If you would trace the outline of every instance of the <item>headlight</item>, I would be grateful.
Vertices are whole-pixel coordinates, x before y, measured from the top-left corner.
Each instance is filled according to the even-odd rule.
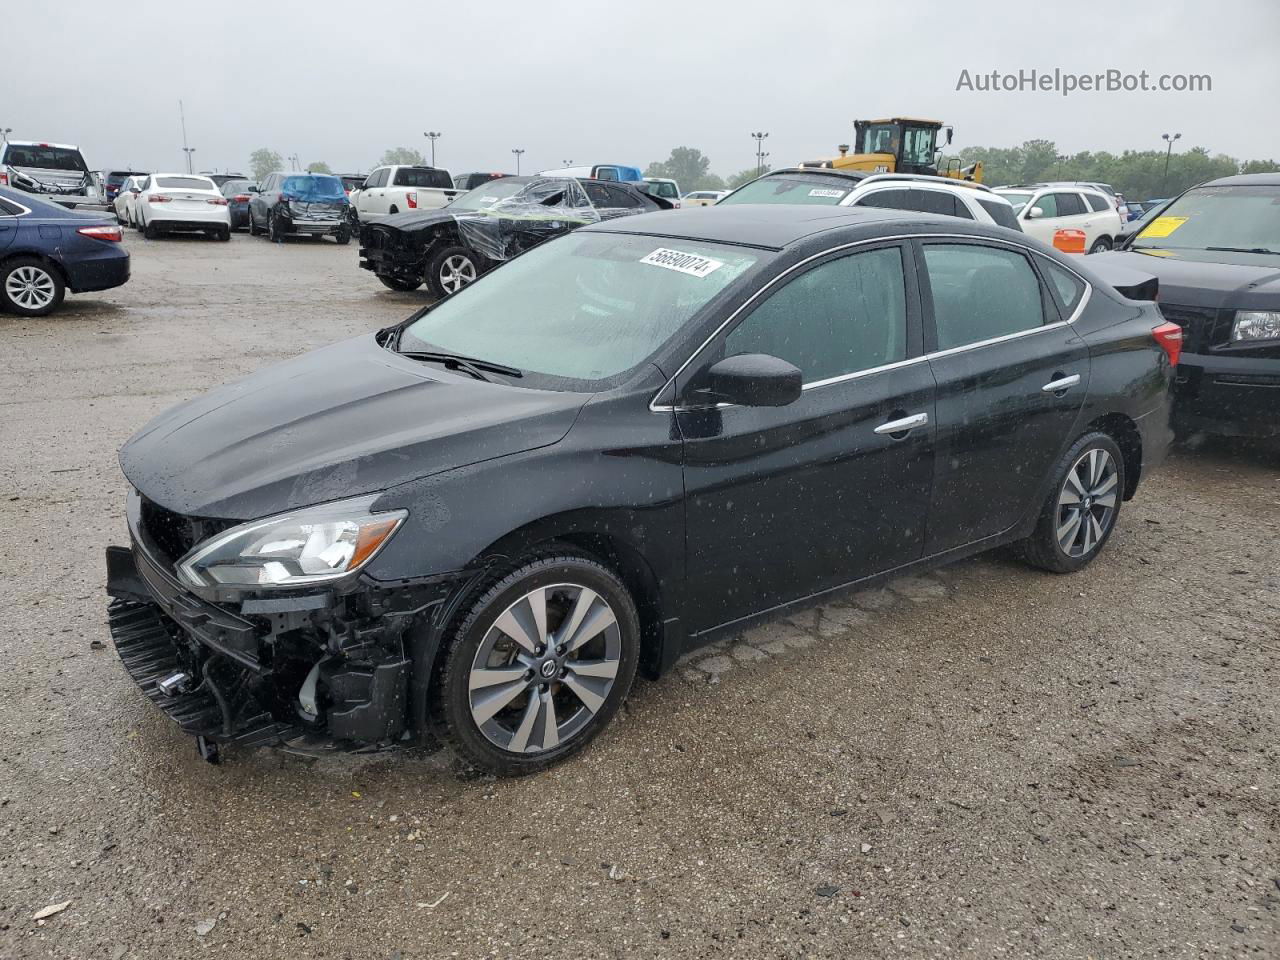
[[[1280,312],[1254,311],[1237,311],[1231,334],[1231,341],[1256,341],[1280,339]]]
[[[179,561],[178,570],[191,585],[297,586],[333,580],[358,570],[389,540],[407,516],[406,510],[370,512],[377,495],[340,501],[237,526],[200,544]]]

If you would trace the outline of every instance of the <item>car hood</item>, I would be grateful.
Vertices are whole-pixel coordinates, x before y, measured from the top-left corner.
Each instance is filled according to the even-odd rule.
[[[1210,251],[1161,249],[1152,253],[1129,251],[1102,253],[1089,256],[1085,261],[1089,266],[1113,264],[1154,275],[1159,279],[1159,300],[1165,303],[1207,308],[1276,309],[1280,304],[1280,258],[1264,255]]]
[[[370,228],[377,227],[390,228],[410,232],[426,229],[440,223],[454,222],[455,214],[469,214],[473,211],[458,211],[450,212],[448,207],[429,210],[404,212],[391,215],[369,223]]]
[[[371,334],[310,352],[188,401],[156,417],[125,444],[119,455],[124,476],[146,497],[175,513],[244,521],[326,501],[382,491],[401,483],[486,460],[553,444],[565,437],[587,395],[537,390],[479,381],[401,357],[381,348]]]

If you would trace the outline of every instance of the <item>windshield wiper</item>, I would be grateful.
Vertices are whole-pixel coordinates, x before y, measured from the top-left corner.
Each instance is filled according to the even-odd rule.
[[[441,363],[451,369],[459,369],[482,381],[493,382],[480,371],[485,370],[518,379],[524,375],[519,369],[493,362],[449,353],[422,351],[402,351],[399,355],[416,360]]]
[[[1205,248],[1207,251],[1224,252],[1235,252],[1255,254],[1274,255],[1280,255],[1280,251],[1260,247],[1250,248],[1245,248],[1222,246],[1209,246]]]

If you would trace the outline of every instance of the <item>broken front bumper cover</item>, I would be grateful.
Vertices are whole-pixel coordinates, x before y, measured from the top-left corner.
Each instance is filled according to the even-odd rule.
[[[246,596],[239,604],[215,603],[193,594],[140,541],[131,511],[132,547],[107,547],[109,629],[126,671],[143,692],[187,733],[205,742],[256,746],[305,741],[356,750],[433,742],[427,727],[427,693],[438,634],[430,618],[457,584],[453,578],[426,584],[386,587],[363,584],[344,596],[325,593],[262,598]],[[300,708],[300,694],[316,707],[314,714]]]

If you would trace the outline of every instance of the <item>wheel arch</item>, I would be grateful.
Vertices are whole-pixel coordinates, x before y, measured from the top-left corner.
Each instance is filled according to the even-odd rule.
[[[1136,423],[1126,414],[1114,412],[1098,417],[1089,423],[1088,429],[1105,433],[1115,441],[1122,453],[1125,478],[1124,501],[1132,499],[1136,491],[1141,475],[1143,462],[1142,437]]]
[[[73,292],[69,276],[63,264],[45,252],[37,249],[25,248],[14,249],[10,248],[0,252],[0,267],[3,267],[14,260],[27,258],[39,260],[55,271],[67,290]]]

